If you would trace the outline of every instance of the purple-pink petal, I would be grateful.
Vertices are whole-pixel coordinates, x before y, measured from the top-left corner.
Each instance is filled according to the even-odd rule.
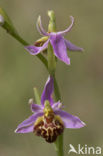
[[[55,103],[54,102],[52,106],[53,110],[60,109],[62,106],[61,102],[59,101]]]
[[[31,104],[31,108],[32,112],[38,112],[43,111],[43,107],[41,105],[35,104]]]
[[[15,131],[15,133],[28,133],[33,132],[34,124],[33,124],[19,128],[18,127]]]
[[[69,128],[76,129],[81,128],[85,126],[85,123],[81,121],[78,117],[72,115],[64,111],[60,110],[56,110],[53,112],[57,115],[59,115],[64,123],[65,128]]]
[[[36,24],[37,28],[37,29],[41,35],[46,36],[48,36],[48,34],[44,29],[42,25],[41,18],[41,16],[38,17],[37,26]]]
[[[72,16],[70,16],[71,22],[70,26],[65,30],[63,31],[58,32],[58,34],[62,35],[66,35],[66,33],[70,32],[73,26],[74,22],[74,17]]]
[[[25,49],[32,55],[36,55],[40,53],[41,51],[45,50],[48,46],[49,39],[42,45],[44,46],[39,47],[31,45],[29,46],[25,46]]]
[[[70,51],[83,51],[83,48],[81,48],[73,44],[69,41],[65,39],[65,43],[67,47]]]
[[[51,76],[49,76],[44,88],[41,98],[41,104],[44,105],[45,100],[48,100],[52,106],[53,102],[52,95],[54,88],[53,77]]]
[[[32,124],[33,126],[37,118],[43,115],[43,112],[38,112],[38,113],[31,115],[28,119],[24,120],[21,124],[19,124],[15,132],[18,133],[19,133],[19,130],[21,134],[22,133],[24,129],[25,134],[26,133],[28,132],[29,133],[32,128]]]
[[[59,35],[56,33],[51,33],[50,36],[50,41],[54,51],[54,53],[58,59],[62,60],[64,62],[69,65],[70,63],[70,59],[67,54],[67,51],[64,39],[61,35]]]

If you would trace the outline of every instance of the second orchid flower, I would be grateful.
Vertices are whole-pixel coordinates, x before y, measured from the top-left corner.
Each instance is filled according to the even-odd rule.
[[[39,16],[37,24],[37,28],[40,34],[44,36],[44,38],[40,38],[42,39],[36,41],[34,45],[30,45],[25,47],[26,50],[32,55],[36,55],[48,48],[48,44],[50,43],[52,45],[55,56],[60,60],[69,65],[70,63],[70,59],[67,54],[67,49],[69,49],[71,51],[83,51],[83,48],[81,48],[73,44],[69,41],[65,39],[64,40],[64,35],[65,35],[69,32],[70,32],[73,26],[74,20],[75,19],[71,16],[70,15],[71,23],[71,24],[66,30],[58,32],[46,32],[43,27],[41,21],[41,17]]]

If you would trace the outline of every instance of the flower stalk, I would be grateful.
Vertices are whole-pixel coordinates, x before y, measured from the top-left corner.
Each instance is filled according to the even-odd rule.
[[[54,79],[54,84],[55,94],[56,100],[60,100],[61,98],[59,90],[55,77],[56,62],[56,58],[54,54],[53,49],[50,43],[48,45],[48,70],[51,76],[52,75]],[[56,32],[56,21],[54,11],[50,10],[49,12],[48,10],[48,15],[50,19],[49,22],[48,28],[48,32]],[[65,155],[63,153],[63,134],[62,134],[59,136],[58,137],[54,144],[55,144],[55,148],[57,153],[57,156],[61,156]]]
[[[53,50],[52,46],[49,42],[48,47],[48,70],[51,76],[52,74],[54,77],[56,66],[56,60]],[[56,24],[55,15],[53,11],[51,9],[49,12],[48,10],[48,15],[50,19],[49,22],[48,28],[48,32],[55,32],[56,30]]]
[[[5,9],[0,8],[0,16],[3,17],[4,22],[2,23],[4,24],[0,25],[0,27],[1,25],[3,29],[4,28],[7,32],[9,34],[18,41],[24,46],[26,46],[30,44],[24,40],[18,33],[16,29],[13,25],[10,19],[7,14],[4,10]],[[47,69],[48,66],[46,58],[41,54],[38,54],[37,56],[45,66]]]
[[[56,59],[54,54],[53,51],[51,44],[49,42],[48,47],[48,70],[50,75],[54,76],[56,67]]]

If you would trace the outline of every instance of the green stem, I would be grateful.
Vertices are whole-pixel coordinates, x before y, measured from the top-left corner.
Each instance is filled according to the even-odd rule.
[[[19,34],[15,32],[11,33],[10,33],[13,37],[23,45],[25,46],[30,45],[30,44],[25,41],[25,40],[21,38]],[[39,55],[36,55],[42,62],[44,64],[46,68],[48,68],[48,64],[46,58],[41,54],[37,54]],[[8,31],[8,33],[9,33],[9,32]]]
[[[22,38],[21,37],[16,30],[11,21],[4,10],[1,8],[0,9],[0,14],[3,18],[4,22],[1,26],[6,30],[8,34],[9,34],[13,37],[23,45],[26,46],[30,44],[28,43]],[[43,63],[44,64],[46,68],[48,68],[48,64],[46,58],[41,54],[37,54],[39,55],[36,55]]]
[[[19,34],[14,32],[12,33],[7,32],[10,34],[18,41],[23,45],[25,46],[30,45],[30,44],[25,41],[25,40],[21,38]],[[46,68],[48,68],[48,64],[46,58],[41,54],[37,54],[39,55],[36,55],[42,62],[44,64]]]
[[[55,76],[56,63],[56,59],[54,54],[53,49],[50,43],[49,42],[48,49],[48,70],[50,74],[54,79],[54,89],[56,101],[60,100],[61,98],[60,92],[59,89]],[[62,156],[64,155],[63,148],[63,134],[59,136],[58,137],[55,143],[53,144],[55,144],[55,148],[57,153],[57,156]],[[55,32],[56,30],[56,28],[55,15],[53,11],[48,11],[48,15],[50,19],[49,21],[48,30],[50,32]]]
[[[63,135],[64,134],[60,135],[57,139],[55,143],[55,149],[57,153],[57,156],[63,156],[64,154],[63,150],[64,152],[63,147]]]
[[[49,42],[48,47],[48,70],[50,75],[54,76],[56,67],[56,63],[55,56],[53,52],[53,50],[51,44]]]
[[[63,150],[64,152],[63,147],[63,135],[64,134],[60,135],[57,139],[55,143],[56,153],[57,151],[57,156],[63,156],[64,154]],[[59,89],[55,76],[54,77],[54,89],[56,101],[61,100],[61,97]]]

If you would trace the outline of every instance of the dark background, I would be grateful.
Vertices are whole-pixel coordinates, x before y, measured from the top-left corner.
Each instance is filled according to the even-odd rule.
[[[89,146],[103,146],[103,1],[101,0],[50,0],[52,1],[46,0],[0,0],[0,7],[3,7],[9,15],[17,29],[22,36],[26,40],[32,45],[40,36],[36,28],[36,22],[38,15],[42,15],[42,21],[45,28],[47,29],[48,22],[47,11],[52,8],[55,12],[57,21],[57,30],[64,30],[70,24],[70,20],[69,16],[71,15],[75,17],[75,25],[70,33],[65,36],[73,43],[84,48],[86,50],[82,53],[78,52],[67,52],[71,59],[71,66],[66,66],[63,62],[58,61],[56,73],[62,96],[62,102],[65,106],[67,111],[72,114],[79,116],[87,125],[85,128],[80,129],[76,130],[66,129],[64,135],[64,146],[65,156],[68,155],[69,144],[73,144],[76,148],[78,144],[84,145],[86,144]],[[44,142],[44,140],[31,134],[15,134],[14,131],[19,123],[25,119],[31,114],[28,103],[28,99],[34,96],[33,93],[33,87],[37,87],[42,94],[43,87],[47,78],[48,74],[45,68],[41,62],[35,57],[30,55],[19,42],[14,39],[10,36],[0,27],[0,156],[35,156],[43,155],[48,156],[56,155],[54,149],[53,145],[48,144]]]

